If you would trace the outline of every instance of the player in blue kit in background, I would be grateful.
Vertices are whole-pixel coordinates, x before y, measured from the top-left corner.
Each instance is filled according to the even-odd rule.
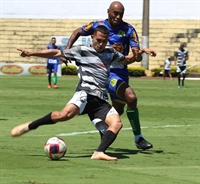
[[[57,72],[60,59],[58,58],[48,58],[47,61],[47,65],[48,81],[48,88],[52,88],[51,81],[51,75],[53,71],[54,74],[53,81],[54,83],[53,88],[56,89],[58,88],[57,83]],[[59,49],[58,45],[57,47],[56,44],[56,39],[57,38],[53,37],[51,39],[51,44],[47,46],[46,50],[47,49]]]
[[[99,25],[103,25],[107,27],[110,33],[109,36],[108,45],[114,48],[125,56],[129,54],[130,47],[138,62],[142,60],[141,54],[138,54],[140,49],[138,37],[136,30],[130,24],[125,22],[122,20],[124,12],[124,6],[119,1],[115,1],[110,4],[108,11],[107,9],[108,15],[108,19],[100,21],[92,22],[75,30],[72,34],[70,38],[66,47],[67,49],[71,48],[74,43],[78,38],[79,36],[83,36],[92,35],[95,29]],[[144,139],[141,130],[138,108],[137,107],[137,97],[133,89],[129,85],[129,79],[127,66],[123,65],[119,63],[114,63],[111,67],[109,81],[109,92],[112,102],[112,104],[121,116],[124,112],[124,108],[127,103],[127,109],[126,113],[129,120],[135,137],[134,140],[136,145],[138,149],[142,149],[145,150],[153,147],[153,145]],[[100,131],[101,137],[102,135]]]

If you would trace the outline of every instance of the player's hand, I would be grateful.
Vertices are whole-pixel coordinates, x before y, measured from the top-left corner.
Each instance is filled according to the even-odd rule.
[[[30,56],[30,52],[22,49],[17,48],[17,50],[21,52],[20,55],[21,57],[25,57]]]
[[[64,63],[65,63],[66,66],[68,66],[68,60],[64,57],[60,57],[60,60]]]
[[[142,48],[144,49],[140,50],[140,52],[148,54],[153,57],[154,57],[158,54],[153,50],[148,48]]]

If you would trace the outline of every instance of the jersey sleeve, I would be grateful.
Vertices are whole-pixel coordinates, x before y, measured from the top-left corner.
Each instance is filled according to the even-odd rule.
[[[121,53],[117,51],[113,48],[110,49],[112,49],[114,54],[113,57],[112,62],[119,62],[125,59],[125,56]]]
[[[93,34],[95,29],[98,25],[98,22],[90,22],[89,24],[82,26],[82,32],[83,36],[93,35],[91,34]]]
[[[69,49],[67,49],[61,50],[62,57],[63,56],[69,60],[73,60],[77,62],[80,62],[81,58],[81,47],[79,46],[75,46]]]
[[[138,35],[136,31],[133,27],[134,26],[129,25],[129,35],[130,33],[129,38],[130,46],[133,47],[138,47],[140,50],[139,40]]]

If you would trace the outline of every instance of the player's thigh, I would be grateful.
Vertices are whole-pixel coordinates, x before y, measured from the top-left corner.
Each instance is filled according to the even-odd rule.
[[[119,115],[117,114],[111,114],[107,116],[105,120],[105,123],[108,125],[108,129],[106,130],[110,130],[114,132],[114,133],[118,133],[119,131],[122,127],[122,123]]]
[[[112,100],[112,105],[116,110],[119,114],[120,115],[122,115],[124,112],[124,108],[126,104],[127,103],[116,100]]]
[[[56,73],[57,73],[58,68],[58,64],[54,64],[53,68],[53,72]]]
[[[48,63],[46,69],[47,69],[47,73],[52,73],[53,69],[53,65]]]
[[[108,89],[109,95],[110,93],[111,100],[115,100],[116,99],[121,100],[125,100],[124,96],[124,92],[125,88],[124,88],[128,83],[128,78],[124,78],[119,76],[114,73],[111,73],[109,77]]]

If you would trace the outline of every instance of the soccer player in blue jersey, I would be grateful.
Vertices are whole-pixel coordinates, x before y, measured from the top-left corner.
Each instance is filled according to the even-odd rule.
[[[112,62],[124,64],[129,64],[135,61],[135,56],[132,54],[125,56],[111,47],[109,48],[105,48],[108,40],[109,32],[105,26],[99,25],[95,30],[92,36],[93,42],[91,46],[78,45],[69,49],[62,50],[62,51],[55,49],[32,52],[20,49],[16,49],[21,52],[21,56],[24,57],[34,56],[47,58],[49,57],[54,58],[63,56],[75,60],[76,64],[79,68],[78,71],[80,80],[77,86],[76,91],[72,98],[61,111],[54,111],[41,118],[34,121],[19,125],[13,128],[11,132],[11,137],[17,137],[22,135],[43,125],[47,125],[69,120],[70,119],[79,114],[88,114],[89,118],[97,128],[104,132],[99,146],[90,159],[103,160],[109,160],[113,161],[118,159],[116,157],[112,157],[105,154],[105,150],[113,143],[116,138],[118,133],[122,127],[122,123],[119,115],[115,109],[108,102],[107,91],[110,66]],[[139,51],[141,53],[145,52],[153,56],[157,56],[155,52],[149,49],[143,49]]]
[[[53,84],[54,89],[57,89],[58,88],[57,83],[57,73],[59,62],[59,58],[48,58],[47,61],[47,65],[48,81],[48,88],[52,88],[51,81],[51,74],[54,73],[53,80],[54,86]],[[51,44],[47,46],[46,50],[47,49],[59,49],[58,45],[57,47],[56,44],[56,39],[57,38],[53,37],[51,39]]]
[[[124,6],[118,1],[113,1],[110,5],[107,11],[108,15],[108,19],[100,21],[92,22],[77,29],[71,35],[66,48],[70,48],[73,44],[78,38],[80,36],[85,36],[93,34],[95,28],[99,25],[103,25],[107,27],[110,33],[109,36],[108,45],[114,48],[125,56],[129,54],[130,47],[138,62],[142,60],[142,56],[139,52],[140,47],[137,33],[133,26],[126,22],[122,20],[124,13]],[[149,142],[144,139],[141,130],[140,122],[139,117],[139,112],[137,106],[137,97],[134,91],[129,84],[128,70],[126,66],[118,63],[114,63],[111,67],[109,81],[109,92],[112,102],[112,104],[121,116],[124,112],[124,108],[127,103],[127,109],[126,113],[132,127],[133,132],[135,136],[135,143],[138,149],[142,149],[145,150],[153,147],[153,145]]]

